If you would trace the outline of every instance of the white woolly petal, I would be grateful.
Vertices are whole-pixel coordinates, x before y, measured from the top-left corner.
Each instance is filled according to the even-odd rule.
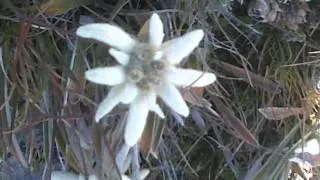
[[[163,119],[164,117],[165,119],[165,116],[162,110],[158,104],[153,104],[155,105],[151,108],[149,109],[152,111],[156,113],[159,117]]]
[[[162,22],[160,18],[157,14],[152,14],[152,15],[149,21],[149,43],[155,46],[156,47],[160,46],[163,40],[164,34],[163,30],[163,26]]]
[[[309,153],[313,155],[318,155],[320,152],[319,141],[316,139],[310,139],[312,140],[307,141],[305,145],[302,147],[304,148],[300,147],[296,148],[294,152],[296,153],[300,153],[305,152]]]
[[[148,175],[150,172],[150,170],[148,169],[142,169],[142,171],[141,169],[139,173],[140,179],[140,180],[144,180]],[[130,178],[126,175],[122,175],[122,180],[131,180],[131,178]]]
[[[157,60],[155,61],[161,60],[161,59],[163,56],[163,52],[162,51],[159,51],[155,52],[155,56],[154,54],[153,60]]]
[[[138,89],[135,84],[130,84],[128,82],[122,90],[123,92],[121,94],[121,102],[125,104],[128,104],[133,101],[136,97],[138,93]]]
[[[212,83],[216,80],[216,78],[215,74],[211,73],[206,73],[201,71],[190,69],[173,68],[167,75],[169,80],[176,85],[183,86],[187,86],[191,85],[194,87],[201,87],[206,86]]]
[[[87,179],[92,180],[99,180],[97,176],[95,175],[89,175],[89,178]]]
[[[97,112],[96,110],[95,118],[96,122],[99,122],[99,120],[113,109],[120,101],[124,94],[123,87],[123,85],[119,85],[112,88],[111,89],[108,94],[106,98],[102,101],[98,107]]]
[[[113,48],[110,48],[109,51],[110,55],[111,55],[122,65],[127,65],[129,61],[130,57],[129,55],[121,51],[119,51]]]
[[[89,175],[88,180],[98,180],[98,177],[95,175]],[[78,178],[78,180],[86,180],[85,176],[82,174],[80,174]],[[67,180],[68,180],[70,179],[65,179]],[[63,180],[64,180],[64,179],[60,179]]]
[[[142,96],[138,96],[130,105],[128,117],[124,136],[126,144],[130,146],[131,147],[135,145],[138,141],[142,134],[145,126],[146,124],[148,112],[148,108],[146,100]]]
[[[89,24],[79,27],[76,32],[77,35],[83,38],[88,38],[96,40],[106,44],[112,46],[125,52],[130,52],[135,45],[136,45],[136,41],[128,34],[120,28],[116,26],[108,24],[100,23],[92,23],[94,24]]]
[[[187,56],[193,51],[195,47],[197,47],[204,35],[203,30],[199,29],[200,30],[195,30],[184,35],[178,38],[176,38],[164,43],[161,48],[164,52],[164,56],[166,56],[167,60],[173,64],[177,64],[181,62],[181,60]]]
[[[156,102],[156,93],[150,93],[147,97],[147,101],[149,109],[150,110],[156,113],[159,117],[164,118],[165,116],[159,105]]]
[[[170,83],[166,83],[168,84],[162,86],[158,88],[158,94],[163,100],[166,104],[176,112],[181,115],[185,117],[189,115],[189,109],[186,103],[183,99],[178,89],[171,84]]]
[[[117,153],[116,158],[115,160],[118,168],[119,168],[120,172],[126,171],[125,162],[129,153],[129,151],[131,147],[130,148],[127,144],[123,143],[125,144],[122,144],[120,151]]]
[[[142,180],[146,178],[150,172],[150,170],[148,169],[141,169],[140,172],[140,179]]]
[[[124,82],[125,78],[125,73],[122,67],[120,66],[114,66],[112,67],[106,67],[96,68],[86,71],[85,74],[86,79],[87,79],[92,82],[99,84],[106,85],[116,85],[121,83]]]
[[[122,180],[132,180],[126,175],[122,175]]]
[[[78,175],[75,174],[70,172],[59,171],[56,171],[52,172],[51,176],[51,180],[66,180],[64,179],[71,180],[78,180]]]

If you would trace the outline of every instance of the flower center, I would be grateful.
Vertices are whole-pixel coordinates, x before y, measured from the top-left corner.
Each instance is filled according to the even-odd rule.
[[[160,85],[162,81],[163,76],[165,69],[165,65],[162,61],[158,61],[154,60],[155,52],[154,48],[152,48],[149,44],[145,44],[143,43],[134,49],[130,55],[130,59],[129,63],[126,67],[126,72],[128,80],[133,83],[136,83],[138,87],[142,90],[149,90],[155,85]]]

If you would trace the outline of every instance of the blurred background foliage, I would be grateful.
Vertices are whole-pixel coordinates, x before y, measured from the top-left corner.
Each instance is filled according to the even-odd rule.
[[[132,174],[140,167],[151,169],[147,179],[297,179],[303,174],[292,177],[288,175],[292,170],[288,160],[299,143],[311,137],[317,137],[319,87],[319,14],[320,3],[315,0],[308,1],[298,0],[203,0],[188,1],[184,0],[142,1],[126,0],[0,0],[0,7],[0,152],[0,179],[48,179],[52,171],[58,170],[72,171],[78,174],[96,174],[102,179],[120,179],[120,171],[115,164],[115,157],[121,147],[127,109],[126,105],[119,105],[99,124],[95,123],[93,117],[97,104],[107,95],[108,89],[85,81],[84,72],[89,68],[114,64],[114,60],[108,55],[106,46],[89,40],[78,39],[75,35],[76,28],[86,23],[99,22],[116,24],[135,36],[147,18],[153,13],[158,13],[164,23],[166,41],[193,29],[200,28],[205,32],[204,40],[187,61],[183,61],[182,66],[214,72],[218,75],[218,82],[206,88],[181,89],[185,100],[190,104],[191,114],[186,120],[162,105],[166,113],[166,120],[160,119],[150,112],[148,123],[138,149],[132,151]],[[318,164],[313,164],[312,178],[318,179],[317,168]]]

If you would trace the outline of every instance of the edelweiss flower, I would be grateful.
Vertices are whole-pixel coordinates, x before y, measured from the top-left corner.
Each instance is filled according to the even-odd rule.
[[[171,108],[182,116],[188,116],[189,110],[179,91],[176,86],[184,86],[201,87],[210,84],[216,80],[216,76],[212,73],[207,73],[195,70],[177,68],[176,65],[180,63],[182,59],[189,55],[202,39],[204,34],[202,30],[195,30],[175,39],[162,43],[164,36],[162,22],[157,14],[153,14],[150,19],[143,27],[141,31],[148,31],[145,42],[142,41],[143,37],[141,35],[139,40],[132,37],[120,28],[113,25],[97,23],[82,26],[77,29],[77,35],[83,38],[88,38],[96,40],[111,46],[109,53],[118,61],[120,65],[111,67],[100,67],[89,70],[84,74],[88,80],[98,84],[113,86],[108,95],[101,103],[98,108],[95,117],[97,122],[114,108],[119,103],[130,104],[128,117],[126,125],[124,138],[126,143],[130,146],[136,144],[142,133],[145,126],[147,117],[149,110],[154,112],[162,118],[166,117],[156,102],[157,95]]]

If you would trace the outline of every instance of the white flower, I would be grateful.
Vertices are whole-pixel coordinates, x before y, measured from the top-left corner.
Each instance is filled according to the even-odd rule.
[[[139,176],[140,180],[144,180],[148,175],[150,171],[148,170],[150,169],[141,169],[139,173]],[[122,180],[131,180],[131,178],[130,177],[126,175],[122,175]]]
[[[305,171],[309,173],[303,173],[305,177],[309,177],[305,179],[309,179],[313,176],[312,169],[312,168],[318,166],[318,161],[316,160],[319,156],[320,151],[318,139],[314,138],[305,142],[304,146],[302,144],[294,150],[294,154],[295,153],[293,157],[289,159],[289,161],[291,165],[291,170],[294,172],[299,172],[299,170]]]
[[[51,180],[85,180],[85,176],[82,174],[80,174],[78,175],[72,172],[60,171],[53,171],[51,175]],[[148,175],[150,171],[148,170],[150,169],[141,169],[139,172],[139,179],[141,180],[145,179]],[[98,180],[98,177],[95,175],[89,175],[88,180]],[[122,180],[130,180],[132,179],[128,176],[123,174],[122,176],[121,174]]]
[[[95,117],[97,122],[114,108],[119,103],[130,104],[129,112],[125,132],[125,142],[130,146],[136,144],[142,133],[144,128],[149,110],[154,112],[162,118],[166,117],[156,102],[156,97],[159,96],[168,106],[181,115],[186,117],[189,113],[189,109],[176,86],[185,86],[200,87],[208,85],[212,83],[216,80],[216,76],[212,73],[206,73],[201,71],[190,69],[183,69],[176,66],[197,47],[204,35],[203,31],[199,29],[188,33],[178,38],[162,43],[164,36],[162,22],[157,14],[153,14],[147,24],[148,32],[147,42],[142,42],[132,37],[120,28],[113,25],[97,23],[85,25],[78,28],[77,35],[83,38],[88,38],[96,40],[111,46],[109,53],[118,61],[120,65],[111,67],[101,67],[89,70],[84,74],[88,80],[98,84],[113,86],[108,95],[101,103],[98,108]]]
[[[297,154],[302,153],[308,153],[312,155],[316,155],[320,154],[320,145],[318,140],[314,138],[309,140],[306,143],[303,147],[302,149],[302,144],[300,147],[296,148],[294,152]]]
[[[78,180],[78,175],[75,174],[70,172],[59,171],[56,171],[52,172],[51,176],[51,180],[68,180],[66,179],[71,180]]]
[[[74,174],[76,173],[61,171],[53,171],[51,175],[51,180],[85,180],[85,179],[84,175],[80,174],[81,175]],[[91,175],[87,178],[90,180],[98,180],[97,176],[93,175]]]

